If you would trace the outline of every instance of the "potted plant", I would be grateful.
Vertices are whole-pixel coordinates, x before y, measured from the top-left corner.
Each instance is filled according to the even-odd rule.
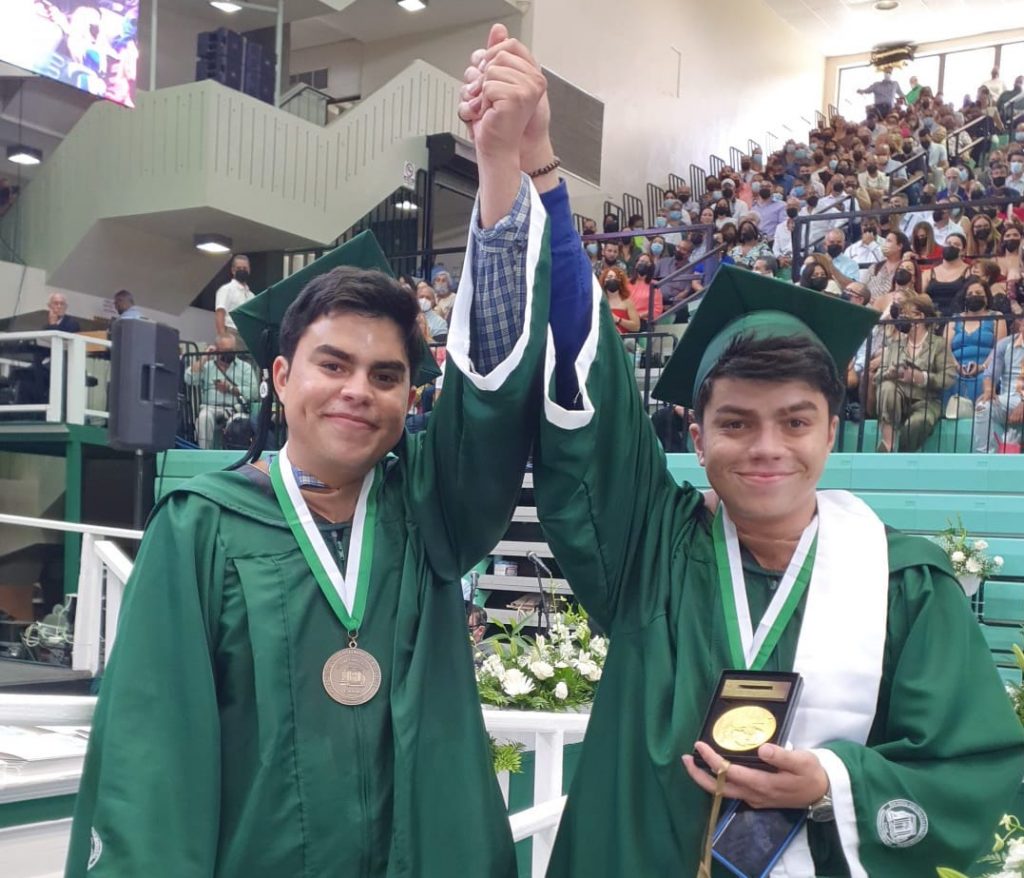
[[[949,557],[955,573],[967,596],[971,597],[976,593],[984,580],[1002,568],[1004,561],[999,555],[989,558],[985,551],[990,547],[985,539],[972,539],[958,516],[957,525],[951,525],[938,535],[939,543]]]

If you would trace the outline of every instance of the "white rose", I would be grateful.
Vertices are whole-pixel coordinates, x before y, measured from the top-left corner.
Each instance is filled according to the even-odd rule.
[[[512,697],[529,694],[534,688],[534,683],[521,671],[517,669],[511,669],[505,673],[502,683],[502,687],[506,694]]]
[[[977,574],[981,572],[982,567],[979,561],[975,558],[971,558],[966,561],[965,568],[968,573],[973,574]]]
[[[979,539],[974,542],[974,549],[977,551],[983,551],[989,548],[989,544],[984,539]]]
[[[567,685],[563,680],[562,682],[557,683],[554,690],[555,697],[560,700],[565,700],[568,696],[568,689]]]
[[[496,678],[500,680],[505,675],[505,670],[501,660],[498,656],[492,654],[484,660],[481,667],[481,671],[486,674]]]
[[[550,664],[544,661],[535,661],[529,665],[529,672],[538,680],[544,680],[549,679],[554,676],[554,669]]]
[[[954,551],[950,557],[953,563],[956,564],[964,562],[965,558],[965,554],[961,551],[957,550],[959,551]]]
[[[577,662],[577,669],[579,673],[587,679],[593,681],[600,678],[600,668],[593,662],[588,659]]]
[[[1000,556],[994,556],[992,564],[993,562],[994,567],[998,568],[1002,567],[1004,563],[1004,559]]]
[[[1024,839],[1016,838],[1009,841],[1007,847],[1007,852],[1003,870],[1020,869],[1024,864]]]
[[[590,643],[590,649],[595,655],[604,658],[607,653],[607,642],[601,636],[595,636]]]
[[[588,673],[585,674],[586,678],[591,682],[598,682],[602,676],[602,669],[594,663]]]

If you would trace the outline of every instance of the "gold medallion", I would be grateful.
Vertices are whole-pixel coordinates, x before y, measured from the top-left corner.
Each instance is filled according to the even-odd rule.
[[[381,671],[379,665],[372,655],[360,648],[350,647],[338,651],[329,657],[324,666],[322,677],[324,687],[328,695],[338,703],[349,706],[356,706],[368,703],[377,693],[381,684]]]
[[[712,738],[717,745],[729,751],[740,752],[753,750],[770,741],[776,730],[777,724],[774,715],[765,708],[754,705],[732,708],[723,714],[715,723],[712,730]]]

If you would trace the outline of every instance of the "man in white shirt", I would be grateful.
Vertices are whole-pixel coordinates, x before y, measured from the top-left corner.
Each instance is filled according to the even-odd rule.
[[[962,233],[962,228],[951,220],[948,206],[949,202],[938,202],[932,218],[932,223],[935,241],[937,245],[944,246],[949,235],[954,232]]]
[[[858,266],[870,263],[874,264],[882,261],[883,257],[877,239],[877,227],[874,220],[868,219],[862,223],[862,237],[847,247],[844,256]],[[858,268],[861,283],[866,283],[871,277],[871,268]]]
[[[229,312],[255,296],[247,285],[250,278],[250,259],[242,253],[233,257],[230,268],[232,279],[217,290],[215,302],[215,317],[216,333],[219,338],[229,331],[237,337],[239,346],[236,350],[245,348],[238,334],[234,322]]]
[[[1010,175],[1007,179],[1006,186],[1024,195],[1024,156],[1019,154],[1015,154],[1010,157],[1009,167]]]
[[[995,66],[992,70],[992,78],[982,85],[988,89],[993,102],[996,102],[1004,90],[1005,86],[999,75],[999,68]]]

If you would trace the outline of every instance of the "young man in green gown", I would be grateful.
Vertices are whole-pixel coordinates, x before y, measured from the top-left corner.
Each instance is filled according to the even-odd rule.
[[[552,251],[551,330],[534,467],[535,497],[546,536],[578,599],[611,638],[610,652],[548,871],[551,878],[648,878],[697,875],[718,773],[726,796],[767,811],[810,812],[771,875],[793,877],[926,878],[940,865],[964,868],[981,853],[1024,776],[1024,735],[997,677],[983,637],[943,553],[928,540],[891,531],[856,496],[817,489],[837,428],[843,368],[877,317],[863,308],[730,267],[720,270],[655,390],[660,399],[696,409],[692,438],[719,502],[674,481],[637,391],[636,378],[576,235],[564,185],[549,179],[540,189]],[[701,743],[697,749],[712,773],[700,769],[690,756],[723,669],[799,671],[805,685],[789,740],[792,750],[766,743],[756,752],[775,772],[732,765]],[[544,119],[527,127],[521,166],[525,171],[553,160]],[[468,69],[463,95],[468,107],[479,72]],[[715,861],[714,878],[732,874]]]
[[[352,876],[367,878],[514,878],[516,868],[508,820],[493,772],[474,679],[459,578],[501,539],[518,496],[536,417],[536,384],[546,336],[548,283],[542,211],[529,211],[537,195],[519,169],[519,139],[545,89],[542,75],[511,61],[494,63],[485,74],[487,106],[474,124],[481,185],[469,248],[474,270],[465,274],[451,321],[445,390],[424,434],[403,434],[412,378],[423,350],[416,300],[384,273],[340,266],[315,278],[301,291],[292,278],[245,306],[237,322],[265,368],[270,365],[289,429],[287,445],[272,461],[198,477],[172,492],[154,510],[129,583],[116,644],[104,677],[77,804],[66,873],[69,878],[282,878]],[[515,297],[500,301],[476,294],[510,272],[509,249],[521,243],[527,270]],[[277,321],[283,300],[296,297],[280,328],[280,353],[258,325]],[[360,264],[387,264],[364,240],[352,245]],[[350,261],[344,247],[324,259],[323,266]],[[496,320],[511,328],[502,339],[490,331]]]

